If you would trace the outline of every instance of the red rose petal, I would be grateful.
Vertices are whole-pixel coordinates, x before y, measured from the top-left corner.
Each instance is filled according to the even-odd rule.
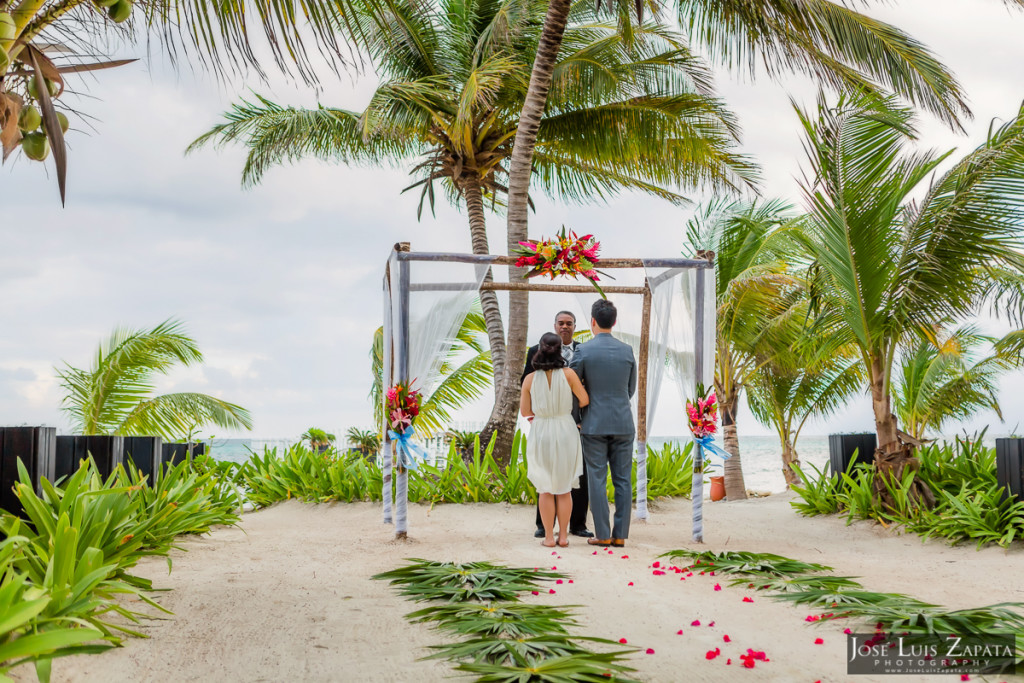
[[[716,583],[714,586],[714,591],[721,591],[722,589],[720,585]]]
[[[711,650],[707,651],[705,656],[708,661],[714,659],[720,655],[720,649],[715,647],[715,650]]]
[[[748,596],[746,596],[743,598],[743,602],[749,603],[753,603],[754,602],[753,599]]]
[[[625,555],[621,556],[621,559],[629,559],[629,557],[628,555]]]
[[[574,582],[575,581],[571,579],[569,580],[568,581],[569,584],[573,584]]]
[[[558,579],[557,581],[556,579],[556,585],[559,584],[563,584],[563,580],[562,579]]]
[[[595,551],[592,552],[592,555],[596,555],[597,553],[596,549]]]
[[[731,642],[731,640],[730,636],[726,634],[726,635],[723,636],[723,641],[727,643]]]
[[[646,654],[651,655],[655,654],[655,650],[652,648],[647,648],[646,650]]]
[[[683,635],[683,630],[681,629],[677,631],[677,635]]]
[[[747,659],[743,659],[743,666],[747,668],[754,668],[755,666],[754,660],[750,658],[745,658]]]
[[[708,627],[714,627],[716,622],[715,621],[711,621],[710,623],[709,621]]]
[[[663,571],[659,570],[655,570],[651,573],[654,575],[663,575],[666,573]]]
[[[620,638],[618,642],[621,644],[627,644],[627,639],[625,638]]]
[[[632,581],[627,584],[628,586],[632,586],[635,584]]]
[[[655,561],[652,566],[655,568],[656,568],[660,567],[660,563],[659,561]]]
[[[549,594],[555,594],[556,592],[554,589],[550,589],[549,592]]]
[[[731,658],[730,658],[726,660],[726,665],[731,665]]]
[[[821,638],[819,637],[815,639],[814,644],[815,644],[819,645],[824,644],[824,640]]]
[[[530,592],[534,595],[539,595],[539,592],[537,591],[532,591]]]
[[[702,623],[698,620],[695,620],[691,622],[691,626],[700,626],[701,624]]]
[[[852,634],[852,632],[850,628],[847,628],[843,630],[844,634]]]

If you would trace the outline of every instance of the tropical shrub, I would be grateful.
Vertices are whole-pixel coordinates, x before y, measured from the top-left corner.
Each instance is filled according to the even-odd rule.
[[[379,465],[361,457],[331,451],[317,454],[299,443],[278,456],[277,449],[268,448],[237,467],[237,483],[245,488],[247,500],[257,507],[264,507],[279,501],[294,498],[313,503],[371,501],[381,500],[383,481]],[[421,464],[409,473],[408,490],[409,501],[424,503],[488,503],[535,504],[537,499],[535,490],[527,477],[525,436],[516,434],[509,463],[502,468],[493,456],[493,443],[481,451],[478,437],[474,442],[472,457],[463,459],[454,443],[450,446],[447,458],[437,465]],[[692,443],[681,446],[669,443],[660,450],[653,449],[648,452],[648,497],[689,496],[692,477]],[[636,466],[634,462],[632,477],[635,497]]]
[[[1007,497],[997,483],[995,464],[995,450],[982,445],[983,433],[972,438],[958,438],[952,443],[929,444],[917,451],[921,464],[917,471],[907,468],[899,479],[878,476],[874,467],[859,464],[837,477],[816,468],[814,477],[803,476],[805,485],[792,487],[799,497],[790,504],[803,515],[840,513],[846,517],[848,524],[858,520],[874,519],[884,524],[894,523],[925,538],[941,537],[954,544],[968,540],[976,542],[979,548],[989,544],[1005,547],[1024,536],[1024,502]],[[915,505],[911,492],[914,479],[923,480],[937,495],[936,505],[929,510]],[[884,487],[889,504],[883,505],[874,493]]]

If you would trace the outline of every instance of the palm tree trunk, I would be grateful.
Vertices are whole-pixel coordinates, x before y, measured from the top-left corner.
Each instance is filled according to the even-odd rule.
[[[727,500],[745,500],[747,496],[742,468],[738,436],[736,425],[736,414],[739,402],[739,390],[733,390],[726,393],[724,401],[720,396],[720,406],[722,413],[723,445],[725,450],[732,456],[725,460],[723,473]]]
[[[505,334],[496,292],[491,290],[481,290],[480,299],[488,336],[494,377],[494,389],[496,398],[501,387],[506,367],[506,355]],[[462,188],[466,202],[471,234],[473,254],[489,254],[489,249],[486,228],[486,222],[482,191],[480,184],[468,183]],[[489,267],[484,282],[493,282],[492,271]]]
[[[800,477],[793,468],[793,464],[799,465],[798,454],[793,443],[788,436],[784,442],[782,454],[783,468],[783,472],[787,487],[801,483]]]
[[[920,463],[914,454],[912,445],[902,443],[898,435],[898,425],[896,416],[892,412],[889,388],[885,380],[885,365],[880,356],[871,357],[871,362],[869,367],[873,409],[875,417],[878,448],[875,453],[875,466],[877,471],[874,483],[875,498],[884,508],[895,509],[896,504],[886,485],[886,481],[893,485],[902,481],[904,471],[908,467],[915,471],[919,469]],[[916,476],[908,493],[909,498],[917,504],[929,508],[935,504],[935,497],[928,484]]]
[[[528,237],[529,186],[532,174],[532,160],[539,124],[545,108],[554,68],[566,26],[571,0],[550,0],[513,146],[509,175],[507,244],[509,253]],[[512,372],[511,363],[515,360],[523,361],[527,347],[529,301],[527,292],[510,292],[509,328],[507,346],[507,361],[509,368],[505,375],[490,418],[481,435],[482,444],[488,444],[493,435],[495,439],[494,458],[501,464],[509,463],[518,412],[520,389],[518,373]],[[510,279],[525,274],[522,269],[510,268]]]

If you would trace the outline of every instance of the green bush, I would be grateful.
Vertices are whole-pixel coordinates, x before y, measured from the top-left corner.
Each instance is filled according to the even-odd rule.
[[[921,463],[917,473],[907,468],[900,482],[884,481],[895,504],[885,508],[874,498],[875,468],[862,464],[836,477],[815,468],[815,477],[800,472],[804,485],[792,487],[799,498],[790,504],[803,515],[840,513],[845,516],[848,524],[857,520],[874,519],[887,524],[894,523],[926,538],[942,537],[954,544],[972,540],[980,548],[991,543],[1004,547],[1024,536],[1024,501],[1015,501],[1007,497],[997,483],[994,448],[987,448],[980,443],[983,434],[971,439],[957,438],[953,443],[936,443],[921,448],[916,455]],[[915,504],[908,494],[915,477],[923,480],[936,494],[936,506],[930,510]]]
[[[381,500],[383,486],[382,471],[377,463],[334,451],[315,453],[300,443],[289,448],[279,457],[277,450],[268,448],[238,466],[235,476],[239,485],[245,487],[248,500],[258,508],[291,498],[318,503],[333,501],[349,502]],[[476,438],[471,458],[463,458],[455,445],[451,446],[445,462],[440,467],[423,464],[409,473],[408,490],[409,501],[424,503],[490,503],[535,504],[537,493],[527,477],[525,436],[516,433],[510,462],[502,469],[493,457],[493,443],[484,450]],[[681,447],[672,443],[647,452],[648,498],[664,496],[689,496],[692,482],[692,443]],[[634,461],[632,475],[634,498],[636,487],[636,465]]]

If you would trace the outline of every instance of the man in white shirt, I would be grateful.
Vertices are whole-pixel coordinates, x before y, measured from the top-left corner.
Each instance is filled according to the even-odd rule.
[[[586,468],[584,463],[584,472],[580,479],[580,486],[571,490],[573,507],[570,519],[569,532],[579,537],[590,538],[594,534],[587,530],[586,526],[589,497]],[[573,339],[576,322],[575,315],[568,311],[560,311],[555,318],[554,332],[562,338],[562,354],[567,366],[572,362],[576,350],[581,344]],[[532,361],[538,349],[536,344],[528,350],[525,367],[521,379],[521,384],[527,375],[533,372]],[[534,537],[543,538],[544,532],[538,507],[536,520],[537,528]],[[573,416],[579,426],[581,421],[579,408],[576,406],[574,397]]]

